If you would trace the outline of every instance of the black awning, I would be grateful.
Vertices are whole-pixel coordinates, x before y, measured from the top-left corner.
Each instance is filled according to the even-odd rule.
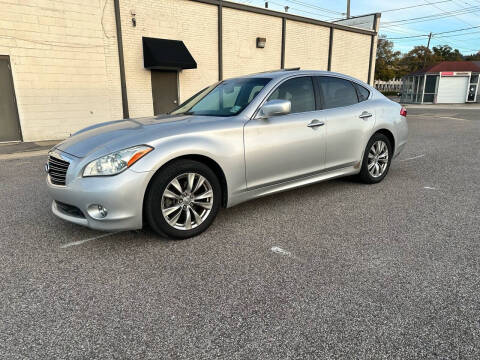
[[[144,62],[144,67],[150,69],[193,69],[197,68],[197,64],[185,45],[182,41],[142,37],[143,46]]]

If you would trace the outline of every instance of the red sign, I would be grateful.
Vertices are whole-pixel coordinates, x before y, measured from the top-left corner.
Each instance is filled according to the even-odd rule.
[[[454,72],[441,72],[441,76],[454,76]]]

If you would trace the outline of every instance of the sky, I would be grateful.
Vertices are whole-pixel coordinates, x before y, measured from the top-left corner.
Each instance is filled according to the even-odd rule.
[[[380,35],[385,35],[394,42],[395,49],[405,53],[417,45],[427,45],[428,36],[405,38],[411,36],[433,33],[430,46],[448,45],[466,55],[480,51],[480,0],[397,0],[393,1],[381,0],[351,0],[351,16],[355,16],[378,12],[382,13],[380,23]],[[288,12],[294,14],[321,20],[331,21],[345,17],[347,0],[268,0],[270,9],[284,12],[284,6],[289,6]],[[235,1],[255,6],[264,7],[265,0],[233,0]],[[466,28],[470,29],[444,34],[434,34],[442,32]],[[387,11],[406,7],[412,7],[407,9],[392,11]]]

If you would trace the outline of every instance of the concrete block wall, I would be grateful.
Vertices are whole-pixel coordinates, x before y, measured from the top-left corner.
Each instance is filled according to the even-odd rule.
[[[235,9],[223,8],[223,73],[225,78],[249,74],[264,71],[279,69],[281,66],[282,18],[267,15],[252,13]],[[266,43],[265,48],[256,48],[256,37],[261,37],[266,38]]]
[[[332,56],[331,71],[337,72],[352,76],[368,83],[368,73],[370,58],[371,36],[343,30],[335,29],[333,33]]]
[[[61,139],[86,126],[103,121],[121,117],[120,83],[115,33],[115,25],[111,0],[107,3],[103,13],[104,0],[79,0],[75,1],[51,0],[34,0],[26,1],[0,0],[1,15],[0,20],[0,54],[10,56],[13,77],[23,138],[24,142],[48,139]]]
[[[127,90],[129,105],[130,117],[153,116],[153,104],[151,84],[151,71],[144,68],[143,57],[142,36],[183,41],[197,63],[197,69],[182,70],[179,75],[179,92],[180,102],[186,99],[203,88],[218,80],[218,46],[217,23],[218,17],[217,6],[199,3],[187,0],[122,0],[120,10],[121,14]],[[132,12],[136,13],[136,27],[132,25]]]
[[[10,55],[21,127],[24,141],[63,139],[78,130],[95,123],[122,118],[121,86],[113,0],[0,0],[2,15],[0,19],[0,55]],[[197,62],[198,69],[184,70],[179,73],[179,99],[183,101],[202,88],[217,81],[219,76],[218,51],[218,6],[190,0],[120,0],[120,11],[128,104],[131,117],[151,116],[153,112],[151,72],[143,67],[142,36],[179,40],[183,41]],[[229,8],[223,6],[223,78],[281,68],[282,17]],[[304,69],[328,69],[329,27],[286,19],[285,67],[300,67]],[[369,63],[371,35],[335,29],[332,52],[332,71],[342,72],[367,81]],[[256,37],[266,37],[266,48],[256,48]],[[135,13],[136,27],[132,23],[132,13]],[[375,57],[372,64],[373,79]]]
[[[286,20],[286,27],[285,52],[285,68],[298,67],[310,70],[327,70],[328,66],[329,44],[329,40],[330,28],[296,21]]]

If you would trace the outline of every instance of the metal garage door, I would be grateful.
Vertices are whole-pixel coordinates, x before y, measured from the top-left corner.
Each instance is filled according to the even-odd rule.
[[[437,98],[437,103],[466,103],[467,86],[468,88],[469,77],[463,76],[452,76],[450,77],[441,77],[440,79]]]

